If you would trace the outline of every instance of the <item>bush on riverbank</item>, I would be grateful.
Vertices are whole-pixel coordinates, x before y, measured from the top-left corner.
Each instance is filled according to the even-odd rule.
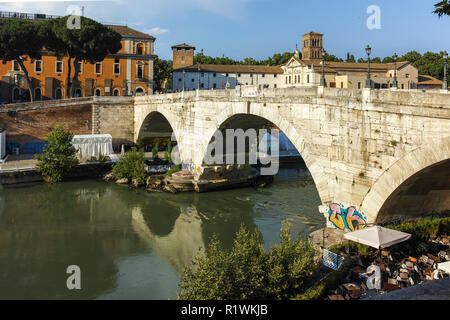
[[[281,229],[280,244],[272,247],[269,252],[265,251],[261,244],[262,238],[258,230],[250,232],[241,226],[235,238],[233,247],[230,252],[222,249],[215,235],[205,251],[194,260],[192,267],[186,269],[180,282],[179,298],[183,300],[232,300],[255,299],[288,299],[294,297],[310,286],[317,270],[317,265],[314,261],[314,252],[307,239],[299,237],[296,241],[291,239],[289,223],[284,222]]]
[[[144,184],[146,180],[147,175],[144,166],[145,159],[143,150],[138,151],[134,147],[132,150],[127,152],[113,167],[112,173],[116,179],[121,179],[136,180],[140,184]]]
[[[48,135],[47,140],[49,143],[43,150],[45,154],[34,156],[38,161],[36,167],[36,171],[40,173],[43,177],[48,177],[49,182],[53,183],[62,181],[65,177],[71,173],[74,167],[78,164],[78,160],[76,157],[76,151],[71,142],[73,137],[71,133],[63,129],[62,126],[58,126]]]

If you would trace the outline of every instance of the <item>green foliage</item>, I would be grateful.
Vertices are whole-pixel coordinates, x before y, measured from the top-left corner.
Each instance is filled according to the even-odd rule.
[[[427,241],[430,237],[433,238],[443,234],[447,234],[450,233],[450,217],[444,217],[442,218],[426,218],[418,220],[419,221],[404,222],[400,224],[390,224],[385,227],[388,228],[412,234],[412,241]]]
[[[163,92],[167,90],[172,90],[172,78],[173,64],[172,60],[163,60],[155,57],[154,64],[154,75],[155,73],[154,82],[154,87],[155,91]]]
[[[435,7],[435,11],[433,11],[433,13],[438,14],[439,18],[445,15],[446,15],[450,16],[450,4],[449,0],[443,0],[434,5]]]
[[[113,167],[112,173],[117,179],[121,179],[126,178],[130,180],[135,179],[142,184],[144,183],[147,175],[144,166],[145,159],[144,154],[142,150],[138,151],[134,147],[132,150],[125,153],[125,154]]]
[[[33,99],[34,92],[31,79],[29,78],[28,71],[23,62],[29,57],[32,61],[40,57],[40,52],[42,48],[43,39],[40,32],[40,24],[20,19],[0,19],[0,60],[7,61],[16,60],[24,72],[29,89],[29,98]]]
[[[284,64],[289,61],[289,59],[295,54],[290,52],[286,52],[281,54],[277,53],[272,56],[264,60],[256,60],[253,58],[248,57],[243,59],[242,61],[234,60],[230,58],[226,57],[217,57],[215,58],[208,56],[203,55],[202,53],[198,54],[194,57],[194,64],[200,63],[198,64],[231,65],[279,65]]]
[[[152,151],[152,155],[153,159],[157,159],[158,158],[159,146],[159,142],[158,142],[153,146]]]
[[[333,55],[326,53],[324,56],[324,60],[326,61],[339,62],[343,62],[343,59],[339,58],[334,55]]]
[[[169,177],[171,177],[173,173],[175,173],[181,171],[182,169],[181,165],[177,165],[177,166],[167,171],[166,175]]]
[[[67,71],[68,87],[67,93],[69,98],[72,93],[70,89],[73,83],[78,82],[79,66],[79,62],[84,61],[92,63],[102,61],[108,55],[117,53],[121,48],[121,35],[113,30],[91,19],[82,16],[79,29],[75,28],[71,29],[67,28],[67,22],[70,16],[60,18],[52,19],[41,22],[41,35],[44,35],[44,46],[54,54],[69,57],[69,67]],[[75,71],[71,79],[72,70],[72,65]]]
[[[49,143],[44,149],[44,155],[34,156],[38,161],[36,168],[36,171],[49,178],[50,182],[60,182],[69,174],[78,163],[76,156],[76,150],[72,145],[72,135],[68,132],[64,130],[61,126],[57,126],[48,136],[47,139]]]
[[[338,287],[338,285],[342,283],[344,278],[346,277],[352,265],[351,259],[344,259],[340,268],[327,274],[326,276],[317,280],[314,285],[307,290],[303,293],[296,296],[293,300],[317,300],[323,298],[327,295],[329,291],[334,289]]]
[[[172,161],[172,144],[170,141],[167,146],[167,148],[164,154],[164,159],[170,163],[171,165]]]
[[[201,300],[205,299],[224,300],[277,299],[287,299],[301,293],[310,283],[316,267],[313,258],[313,250],[306,239],[299,238],[293,242],[290,235],[290,226],[284,222],[280,234],[281,242],[278,246],[273,246],[267,254],[261,245],[262,237],[258,230],[250,233],[242,226],[236,235],[233,246],[230,252],[222,249],[215,235],[204,252],[195,259],[192,267],[186,268],[180,283],[179,298]]]
[[[141,137],[137,139],[136,144],[136,148],[139,150],[143,149],[145,146],[145,138]]]

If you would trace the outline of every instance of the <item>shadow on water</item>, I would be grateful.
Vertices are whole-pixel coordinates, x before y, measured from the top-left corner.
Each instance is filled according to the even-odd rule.
[[[319,200],[314,185],[279,177],[280,181],[267,189],[255,190],[250,188],[203,194],[149,194],[144,191],[96,181],[82,181],[51,185],[45,184],[26,187],[0,190],[0,299],[131,299],[175,299],[179,278],[183,270],[209,241],[215,233],[226,248],[231,248],[234,235],[242,224],[249,230],[258,228],[263,235],[266,247],[278,241],[277,236],[282,219],[292,220],[297,231],[308,234],[311,229],[308,222],[315,228],[321,227],[322,219],[316,212]],[[66,270],[69,265],[79,265],[82,273],[82,290],[69,291],[65,284],[68,277]]]

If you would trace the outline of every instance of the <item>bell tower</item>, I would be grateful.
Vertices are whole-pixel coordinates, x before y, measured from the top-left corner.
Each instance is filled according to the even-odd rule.
[[[314,32],[309,32],[311,33],[304,34],[302,37],[302,58],[306,60],[322,60],[323,38],[323,34],[318,33]]]
[[[173,53],[173,70],[185,67],[192,66],[194,63],[194,53],[196,48],[185,43],[184,44],[178,45],[172,47]]]

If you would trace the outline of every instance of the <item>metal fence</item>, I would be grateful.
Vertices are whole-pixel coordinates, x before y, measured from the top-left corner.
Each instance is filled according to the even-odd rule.
[[[42,14],[37,13],[35,14],[26,13],[12,12],[4,11],[0,11],[0,18],[16,18],[34,20],[44,20],[56,18],[58,18],[61,16]]]
[[[323,265],[334,270],[338,270],[342,264],[342,263],[344,259],[343,257],[330,251],[326,249],[323,249]]]

